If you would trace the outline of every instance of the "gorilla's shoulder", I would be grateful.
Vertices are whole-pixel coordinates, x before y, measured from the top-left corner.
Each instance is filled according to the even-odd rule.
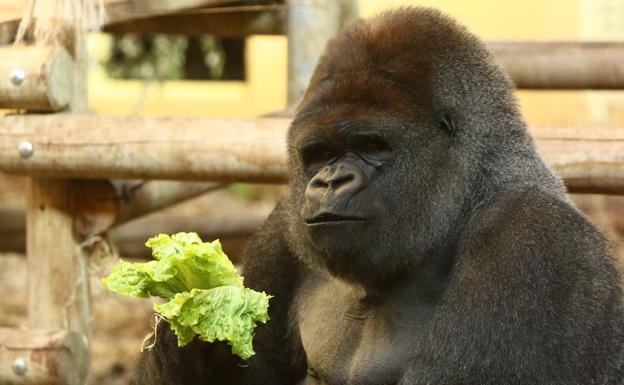
[[[544,274],[547,270],[573,280],[579,274],[586,274],[596,277],[606,274],[611,274],[612,267],[605,238],[563,195],[551,193],[538,187],[529,187],[502,194],[483,206],[471,221],[462,248],[466,255],[466,263],[475,263],[482,267],[487,266],[504,271],[506,266],[516,272],[537,273]]]
[[[543,234],[544,229],[550,229],[549,233],[555,233],[559,236],[573,235],[577,237],[582,234],[602,240],[600,234],[580,211],[579,212],[564,195],[543,189],[538,186],[525,186],[525,187],[506,190],[483,205],[477,214],[476,219],[480,222],[479,227],[489,227],[494,226],[498,232],[504,233],[506,229],[514,233],[520,231],[524,236],[534,231],[536,238]],[[556,228],[560,231],[551,231]]]

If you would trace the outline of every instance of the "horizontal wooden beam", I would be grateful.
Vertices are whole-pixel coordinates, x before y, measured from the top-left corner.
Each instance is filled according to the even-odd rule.
[[[554,41],[550,42],[520,41],[488,42],[487,44],[500,63],[510,75],[518,88],[525,89],[624,89],[624,42],[596,42]]]
[[[238,37],[256,34],[283,34],[286,23],[286,6],[278,4],[240,5],[239,1],[217,0],[105,0],[105,6],[107,18],[101,30],[112,33],[131,33],[142,34],[163,33],[189,35],[197,35],[212,34],[223,37]],[[0,0],[0,45],[7,44],[13,40],[19,21],[26,7],[26,3],[21,4]]]
[[[190,205],[179,209],[166,209],[134,220],[114,228],[109,232],[122,256],[141,257],[149,257],[149,251],[144,244],[148,238],[160,233],[197,232],[206,240],[218,238],[227,246],[226,250],[241,250],[245,239],[259,227],[274,207],[273,201],[250,201],[240,199],[221,189],[204,196]],[[17,205],[0,208],[0,252],[25,252],[25,212],[23,207]],[[161,183],[175,183],[169,182],[150,181],[146,183],[148,189],[154,189]],[[204,182],[190,182],[189,190],[198,191],[193,185]],[[95,188],[95,194],[102,190]],[[232,253],[231,257],[235,257],[237,253]],[[176,182],[180,185],[187,182]],[[94,195],[93,188],[90,195]],[[110,220],[105,224],[110,225]],[[82,183],[90,181],[79,181]]]
[[[125,183],[120,191],[122,192],[121,204],[114,223],[112,225],[117,226],[136,219],[151,213],[199,196],[210,191],[216,190],[227,186],[226,184],[211,182],[166,181],[147,181],[133,184]],[[119,186],[120,182],[115,184]]]
[[[624,195],[624,128],[593,128],[571,127],[536,127],[531,130],[536,140],[538,150],[550,167],[554,169],[564,180],[569,191],[576,193],[596,193]]]
[[[241,3],[237,0],[103,0],[109,22],[114,22],[134,17],[148,16],[158,13],[171,13],[198,7],[223,6],[229,4],[236,5]],[[22,17],[27,8],[28,0],[0,0],[0,22],[17,19]]]
[[[12,173],[55,177],[117,179],[151,179],[265,182],[284,182],[286,174],[284,143],[288,119],[267,118],[263,119],[228,119],[100,116],[96,115],[56,114],[52,115],[30,115],[8,116],[0,118],[0,169]],[[32,156],[21,157],[19,151],[26,141],[32,145]]]
[[[60,46],[5,46],[0,48],[0,108],[23,109],[38,111],[58,111],[68,106],[73,92],[73,73],[74,69],[73,60],[68,52]]]
[[[55,114],[51,115],[8,116],[0,119],[0,171],[29,175],[54,177],[118,179],[122,178],[141,179],[205,180],[223,182],[239,181],[277,183],[287,181],[285,141],[289,118],[227,119],[99,116]],[[571,192],[624,193],[624,129],[534,128],[533,132],[541,155],[565,180]],[[25,142],[32,144],[32,156],[20,157],[19,149]]]
[[[273,201],[246,201],[233,196],[225,191],[218,191],[206,195],[191,203],[183,205],[180,209],[167,209],[128,223],[114,229],[109,233],[119,250],[122,256],[143,257],[149,257],[149,251],[144,244],[148,238],[160,233],[196,232],[206,241],[217,238],[221,240],[228,255],[233,260],[238,259],[247,238],[259,228],[274,207]]]
[[[180,12],[184,10],[203,7],[222,7],[229,3],[235,5],[241,2],[237,0],[103,0],[109,22],[113,22],[121,20],[125,20],[129,17],[133,17],[157,14]],[[0,0],[1,2],[6,0]]]
[[[42,384],[55,385],[82,385],[86,380],[88,369],[88,357],[89,353],[85,338],[77,333],[61,330],[27,329],[0,328],[0,384],[11,384],[36,385]]]
[[[73,180],[72,187],[76,190],[75,199],[72,203],[72,211],[75,217],[74,222],[74,233],[81,238],[91,235],[100,234],[149,214],[188,200],[213,190],[226,186],[225,184],[213,182],[185,181],[122,181],[94,180]],[[23,251],[25,240],[25,213],[21,205],[4,203],[0,197],[0,217],[0,251]],[[19,189],[16,189],[14,194],[25,193]]]
[[[286,6],[278,5],[260,5],[258,6],[244,6],[196,9],[172,13],[158,13],[122,18],[108,22],[103,28],[103,32],[120,33],[151,34],[156,33],[179,34],[191,36],[210,34],[222,37],[240,37],[255,34],[284,34],[286,14]]]
[[[185,201],[191,199],[209,191],[224,187],[224,184],[215,182],[165,181],[149,181],[131,182],[99,180],[76,180],[74,184],[78,192],[78,199],[74,204],[74,211],[75,215],[74,228],[76,234],[82,237],[104,233],[112,228],[151,213]]]

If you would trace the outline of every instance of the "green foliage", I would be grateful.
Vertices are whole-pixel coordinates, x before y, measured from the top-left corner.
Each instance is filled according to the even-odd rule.
[[[185,51],[187,44],[187,38],[180,36],[158,35],[145,37],[129,34],[114,37],[111,56],[104,66],[111,77],[126,79],[130,78],[152,80],[171,80],[183,78],[184,74]]]
[[[196,233],[179,233],[172,236],[161,234],[147,241],[146,246],[150,247],[155,260],[145,263],[130,263],[122,260],[114,267],[112,273],[102,281],[108,289],[121,294],[137,297],[157,296],[169,300],[169,302],[154,306],[154,310],[166,318],[178,337],[178,346],[184,346],[196,336],[205,341],[212,342],[216,340],[227,341],[232,347],[233,353],[245,359],[255,354],[252,347],[253,331],[257,322],[265,323],[268,319],[269,295],[243,287],[243,277],[239,275],[234,266],[222,250],[218,240],[204,243]]]
[[[185,78],[185,72],[186,56],[189,45],[189,37],[161,34],[145,36],[130,34],[114,35],[110,54],[104,65],[109,75],[114,78],[127,79],[160,80],[177,80]],[[204,65],[207,67],[211,77],[217,79],[222,76],[225,63],[225,56],[219,40],[210,34],[198,38]]]

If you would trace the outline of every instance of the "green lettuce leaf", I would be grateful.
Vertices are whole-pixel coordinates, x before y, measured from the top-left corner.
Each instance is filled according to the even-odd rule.
[[[192,340],[196,333],[202,341],[212,342],[216,340],[227,341],[232,348],[232,352],[244,359],[248,358],[255,354],[252,345],[253,331],[257,322],[267,323],[268,315],[269,296],[264,293],[256,292],[247,288],[231,286],[224,286],[206,290],[193,289],[189,292],[176,294],[172,300],[165,304],[155,305],[154,309],[168,319],[172,328],[178,337],[178,346],[184,346]]]
[[[179,233],[172,236],[161,234],[147,241],[146,246],[150,247],[156,260],[145,263],[130,263],[122,261],[114,267],[111,275],[103,280],[106,287],[111,290],[121,294],[142,297],[158,296],[169,300],[177,293],[189,291],[194,288],[203,289],[210,289],[221,286],[234,286],[243,287],[243,279],[238,273],[232,263],[224,253],[218,240],[204,243],[196,233]]]
[[[243,358],[247,358],[254,354],[252,346],[253,331],[257,322],[265,323],[268,319],[269,295],[248,289],[243,286],[243,277],[239,275],[234,266],[223,252],[219,241],[203,242],[196,233],[179,233],[172,236],[161,234],[147,241],[146,246],[150,247],[155,260],[145,263],[131,263],[121,260],[113,269],[110,275],[102,281],[109,290],[125,295],[144,298],[154,296],[169,300],[169,302],[154,306],[155,310],[167,319],[178,338],[178,345],[183,347],[197,335],[204,341],[212,342],[216,340],[227,341],[232,347],[232,352]]]

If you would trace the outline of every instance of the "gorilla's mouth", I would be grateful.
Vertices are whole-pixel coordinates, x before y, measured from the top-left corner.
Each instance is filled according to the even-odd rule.
[[[365,221],[368,219],[366,218],[354,216],[342,215],[328,212],[324,212],[304,220],[307,225],[314,225],[335,223],[348,222],[358,222]]]

